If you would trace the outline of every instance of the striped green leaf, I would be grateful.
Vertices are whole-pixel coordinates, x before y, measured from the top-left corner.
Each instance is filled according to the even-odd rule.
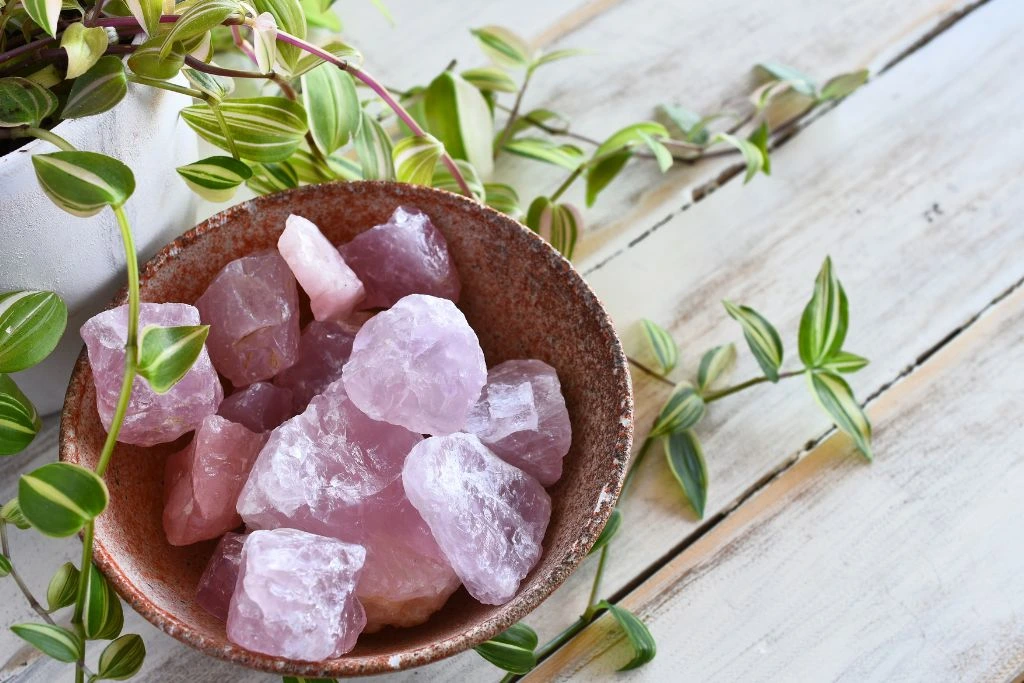
[[[778,375],[783,359],[783,348],[781,339],[776,329],[762,316],[751,308],[744,306],[739,306],[727,301],[722,302],[729,315],[741,325],[746,342],[766,377],[773,382],[778,382]]]
[[[203,72],[190,68],[186,68],[181,71],[191,86],[203,92],[217,100],[222,100],[234,90],[234,82],[232,79]]]
[[[273,18],[277,28],[301,39],[305,39],[307,35],[307,24],[305,16],[300,0],[252,0],[258,13],[269,13]],[[290,74],[296,69],[300,57],[303,53],[298,47],[288,44],[280,43],[277,48],[277,59]]]
[[[692,430],[683,430],[669,435],[664,441],[666,460],[673,475],[680,485],[685,496],[699,519],[703,518],[707,499],[708,473],[701,445]]]
[[[648,436],[654,438],[688,430],[698,423],[705,413],[705,404],[702,398],[691,383],[683,381],[676,385],[660,412]]]
[[[768,175],[770,171],[770,161],[764,146],[759,137],[752,140],[747,140],[725,132],[720,132],[713,138],[712,143],[721,142],[731,145],[740,151],[746,165],[744,183],[748,183],[759,171]],[[766,135],[767,128],[762,129],[766,132],[760,134],[761,129],[754,132],[754,136]]]
[[[455,163],[475,198],[479,201],[483,201],[485,194],[485,188],[475,168],[467,162],[459,159]],[[458,194],[462,194],[462,189],[446,165],[439,162],[435,168],[431,184],[434,188],[443,189]]]
[[[140,347],[137,373],[146,380],[157,394],[164,394],[186,375],[203,350],[205,341],[209,332],[209,325],[164,327],[150,325],[143,328],[139,341]]]
[[[301,105],[282,97],[257,97],[226,100],[217,106],[223,117],[224,123],[240,154],[245,159],[257,162],[285,161],[299,146],[307,130],[306,113]],[[229,143],[216,112],[206,103],[189,106],[182,110],[181,116],[202,138],[219,147],[230,151]]]
[[[798,339],[799,355],[807,368],[819,367],[828,359],[840,351],[846,337],[848,324],[848,301],[844,290],[833,270],[830,256],[826,258],[816,278],[813,295],[802,313]]]
[[[104,53],[108,44],[107,31],[102,27],[94,27],[88,28],[80,21],[67,26],[64,30],[61,37],[60,47],[66,51],[67,59],[66,79],[74,79],[88,71],[99,59]]]
[[[294,171],[300,183],[317,184],[331,181],[339,177],[331,166],[329,161],[325,164],[311,154],[308,150],[300,148],[286,162]],[[356,173],[358,173],[358,165],[353,163]]]
[[[518,89],[518,84],[502,69],[492,66],[466,70],[461,73],[463,79],[481,91],[515,93]]]
[[[645,625],[634,615],[626,609],[612,604],[607,601],[602,601],[597,605],[606,609],[610,612],[627,639],[633,651],[633,658],[618,670],[623,671],[636,669],[650,662],[656,656],[656,644],[651,634]]]
[[[180,42],[171,44],[170,48],[164,52],[164,37],[158,35],[147,40],[138,46],[127,60],[128,67],[135,73],[141,76],[161,80],[166,80],[172,78],[182,69],[186,53]]]
[[[658,140],[670,137],[667,130],[660,122],[644,121],[627,126],[615,132],[604,141],[593,154],[593,162],[587,170],[586,179],[586,196],[587,206],[592,206],[601,192],[605,189],[624,167],[631,157],[633,149],[640,145],[648,145],[654,153],[663,171],[672,163],[671,153]]]
[[[707,390],[720,378],[730,371],[735,362],[736,356],[736,349],[734,343],[717,346],[705,352],[700,361],[698,369],[697,382],[698,389],[703,393]]]
[[[485,26],[471,31],[478,41],[484,53],[493,61],[500,66],[511,68],[529,68],[534,58],[534,51],[525,40],[505,28],[497,26]]]
[[[493,121],[490,109],[479,90],[457,74],[445,71],[434,79],[424,92],[424,113],[428,130],[441,142],[452,157],[470,162],[484,178],[489,178],[493,170]]]
[[[163,37],[163,44],[160,51],[160,56],[166,58],[174,48],[175,44],[181,43],[191,38],[202,35],[229,19],[240,20],[245,17],[244,6],[236,0],[203,0],[187,6],[181,13],[168,32]]]
[[[354,142],[354,146],[360,163],[363,177],[368,180],[393,180],[395,176],[395,168],[393,160],[393,151],[390,136],[376,120],[364,111],[362,115],[362,121]]]
[[[443,151],[443,146],[439,141],[431,137],[413,136],[400,140],[395,146],[393,152],[393,158],[397,179],[401,182],[424,185],[429,185],[433,177],[434,169]]]
[[[849,435],[862,455],[870,462],[873,458],[871,443],[872,429],[868,418],[855,398],[848,384],[838,376],[830,373],[811,370],[807,374],[811,390],[820,405],[828,413],[839,429]]]
[[[58,107],[58,99],[50,90],[28,79],[17,77],[0,78],[0,128],[27,126],[39,126],[43,120]]]
[[[847,96],[866,83],[869,76],[869,72],[866,68],[857,71],[840,75],[831,79],[824,84],[819,95],[819,99],[823,101],[839,99]]]
[[[613,538],[620,528],[622,521],[622,515],[619,509],[614,508],[604,528],[591,549],[588,554],[592,555],[599,551]]]
[[[522,210],[518,194],[514,188],[507,184],[495,183],[484,183],[485,197],[485,203],[492,208],[513,218],[518,220],[522,215]]]
[[[21,371],[38,364],[52,352],[63,334],[67,320],[67,308],[62,299],[52,291],[22,290],[0,294],[0,373],[9,373]]]
[[[12,570],[12,565],[10,559],[6,556],[0,553],[0,578],[3,578],[9,576]]]
[[[18,498],[21,509],[26,519],[37,529],[48,536],[65,537],[77,533],[83,525],[97,516],[107,507],[109,496],[105,483],[94,472],[74,464],[57,462],[45,465],[20,477]]]
[[[627,126],[617,131],[607,138],[597,149],[594,153],[595,158],[624,149],[630,149],[642,144],[646,144],[645,137],[652,138],[668,138],[669,134],[666,128],[660,123],[649,121],[644,121]]]
[[[83,607],[83,626],[86,639],[91,640],[111,640],[119,636],[123,626],[123,611],[120,601],[113,588],[95,565],[90,565],[89,573],[86,584],[85,601]]]
[[[70,562],[65,562],[52,577],[48,585],[46,595],[48,607],[51,612],[73,604],[76,599],[80,574],[77,568]]]
[[[125,4],[131,14],[139,23],[143,28],[148,36],[154,36],[159,32],[160,26],[159,20],[164,8],[165,0],[125,0]]]
[[[246,183],[248,187],[258,194],[269,194],[299,187],[299,178],[297,172],[289,161],[260,164],[253,165],[253,175]]]
[[[571,57],[579,56],[589,54],[588,50],[572,48],[555,50],[542,54],[539,58],[535,60],[532,66],[535,68]]]
[[[33,155],[32,162],[40,185],[49,198],[64,211],[82,217],[94,215],[107,206],[120,207],[130,196],[135,188],[134,176],[129,168],[120,161],[98,153],[82,151],[59,151],[51,153]]]
[[[584,155],[581,149],[572,145],[558,145],[546,139],[525,137],[511,140],[504,145],[503,149],[514,154],[555,165],[574,171],[581,163]]]
[[[821,364],[821,368],[828,372],[850,374],[857,372],[869,363],[868,359],[858,355],[845,351],[839,351]]]
[[[34,406],[10,377],[5,374],[0,374],[0,455],[12,455],[20,452],[32,442],[42,425],[40,419]]]
[[[810,77],[789,66],[776,62],[765,62],[758,64],[755,68],[762,80],[774,80],[786,83],[793,89],[801,94],[811,97],[815,97],[816,84]]]
[[[30,528],[31,525],[21,511],[20,505],[17,498],[13,498],[0,508],[0,519],[15,526],[16,528],[24,530]]]
[[[59,17],[62,7],[62,0],[23,0],[22,5],[29,16],[34,22],[51,36],[56,37],[57,26]]]
[[[519,622],[497,636],[475,647],[474,650],[489,662],[506,671],[517,674],[525,674],[536,666],[536,657],[534,651],[538,643],[537,634],[527,625]]]
[[[74,81],[61,115],[65,119],[81,118],[102,113],[116,106],[127,95],[127,79],[123,62],[115,56],[107,55],[100,58],[89,70]]]
[[[605,156],[588,167],[586,174],[586,203],[588,207],[593,206],[599,195],[623,169],[633,154],[631,150],[626,148]]]
[[[532,202],[527,214],[527,226],[549,241],[553,247],[568,259],[572,258],[579,234],[584,230],[584,224],[581,213],[574,205],[567,203],[551,203],[549,199],[543,196],[537,198]]]
[[[254,19],[250,27],[252,31],[253,54],[256,59],[257,69],[262,73],[268,73],[272,71],[277,57],[277,26],[273,15],[268,12],[263,12]]]
[[[71,663],[76,661],[83,656],[84,644],[81,638],[70,630],[58,626],[47,624],[27,623],[23,624],[17,624],[10,627],[15,634],[51,658],[62,662]]]
[[[363,172],[360,162],[346,157],[335,155],[327,156],[327,164],[333,176],[345,180],[359,180],[363,179]],[[390,148],[389,146],[387,159],[389,167],[391,166],[390,157]]]
[[[649,348],[658,365],[661,374],[666,375],[674,369],[678,362],[678,346],[669,332],[656,323],[644,317],[641,321],[642,332]]]
[[[225,202],[233,197],[237,188],[252,176],[252,170],[244,163],[231,157],[223,156],[212,156],[190,164],[178,167],[177,172],[191,189],[210,202]]]
[[[146,651],[143,639],[138,634],[126,634],[110,642],[100,655],[96,680],[125,680],[134,676],[140,671],[145,659]]]
[[[324,154],[330,154],[344,145],[358,131],[363,114],[353,78],[334,65],[325,63],[309,71],[301,77],[303,103],[309,115],[309,127],[316,144]]]
[[[334,40],[320,47],[320,49],[346,62],[357,66],[362,63],[363,57],[360,51],[354,47],[340,41]],[[292,71],[292,75],[296,77],[326,62],[319,57],[303,52],[300,57],[296,66]]]

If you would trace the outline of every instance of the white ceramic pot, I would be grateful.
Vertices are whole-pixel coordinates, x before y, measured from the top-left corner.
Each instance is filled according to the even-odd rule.
[[[57,208],[39,188],[30,159],[32,154],[56,151],[51,144],[35,140],[0,159],[0,291],[39,289],[56,291],[69,306],[69,319],[65,336],[53,354],[39,366],[13,376],[43,416],[61,408],[70,372],[83,345],[78,330],[85,320],[105,307],[125,281],[125,258],[114,216],[108,209],[90,218],[77,218]],[[136,190],[126,205],[141,262],[195,223],[196,198],[174,171],[177,166],[197,160],[197,139],[177,113],[191,102],[187,96],[130,84],[128,95],[115,108],[101,115],[62,122],[52,130],[80,149],[103,153],[123,161],[135,172]]]

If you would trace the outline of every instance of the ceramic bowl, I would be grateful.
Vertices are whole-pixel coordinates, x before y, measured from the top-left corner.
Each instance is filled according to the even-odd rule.
[[[238,257],[275,246],[288,214],[295,213],[313,220],[330,240],[339,245],[388,218],[397,205],[408,204],[427,212],[446,238],[464,285],[459,305],[479,336],[489,366],[514,358],[540,358],[558,371],[572,424],[573,444],[564,462],[564,475],[549,491],[554,505],[540,560],[512,600],[501,606],[480,605],[461,588],[427,623],[411,629],[387,629],[360,637],[355,649],[343,657],[316,663],[292,661],[247,651],[228,642],[223,623],[201,610],[192,599],[197,583],[216,542],[174,548],[165,541],[161,520],[165,457],[186,445],[189,436],[151,449],[119,444],[106,476],[111,496],[110,507],[96,520],[95,560],[125,600],[143,616],[170,635],[210,655],[260,670],[301,676],[334,677],[375,673],[414,667],[461,652],[497,634],[524,617],[558,587],[586,556],[614,507],[629,457],[632,434],[632,395],[625,357],[611,322],[593,292],[571,265],[536,235],[502,214],[452,193],[384,181],[316,185],[258,198],[215,215],[161,250],[141,271],[142,301],[194,303],[223,265]],[[63,461],[94,467],[106,435],[97,414],[91,370],[83,350],[70,381],[61,422],[60,456]]]

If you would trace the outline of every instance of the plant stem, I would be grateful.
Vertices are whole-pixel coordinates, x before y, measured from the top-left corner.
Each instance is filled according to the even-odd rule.
[[[633,479],[641,463],[656,440],[656,438],[648,436],[643,443],[637,453],[632,460],[630,467],[626,474],[620,494],[620,501],[624,498]]]
[[[757,377],[715,392],[709,392],[703,396],[705,405],[753,386],[770,381],[767,377]],[[779,374],[778,379],[783,379],[798,376],[804,374],[804,370],[799,370]]]
[[[241,31],[238,25],[232,25],[231,30],[234,43],[239,50],[248,57],[253,64],[258,64],[258,61],[253,50],[246,40],[241,36]]]
[[[132,73],[127,74],[127,81],[142,85],[190,96],[197,99],[207,100],[210,97],[205,93],[196,89],[186,87],[165,81],[152,79]]]
[[[14,580],[18,587],[25,597],[31,608],[45,621],[51,625],[56,625],[50,614],[46,611],[34,596],[29,588],[22,579],[13,562],[9,546],[7,531],[7,523],[0,519],[0,549],[11,564],[10,575]]]
[[[215,102],[211,99],[208,103],[218,121],[224,135],[229,151],[234,159],[241,161],[238,149],[232,134],[218,102]]]
[[[581,163],[550,196],[550,200],[554,202],[565,193],[580,176],[588,165],[585,163]]]
[[[674,388],[676,384],[664,376],[642,363],[631,357],[627,357],[627,361],[642,371],[663,383]]]
[[[495,156],[500,154],[505,144],[511,136],[512,132],[512,128],[517,117],[527,87],[533,72],[532,68],[526,71],[523,82],[518,91],[498,144],[495,148]]]
[[[185,55],[185,61],[186,65],[198,71],[214,75],[232,78],[255,78],[275,80],[281,77],[272,71],[265,73],[227,68],[207,63],[191,55]]]
[[[28,52],[45,47],[50,44],[55,43],[57,39],[47,36],[11,49],[0,54],[0,63],[8,61]]]
[[[597,608],[599,590],[603,576],[608,550],[607,542],[601,550],[597,568],[588,600],[587,607],[582,616],[585,619],[590,619]]]
[[[76,151],[76,148],[63,138],[46,129],[31,127],[18,130],[15,134],[16,137],[32,137],[43,140],[52,144],[63,151]]]

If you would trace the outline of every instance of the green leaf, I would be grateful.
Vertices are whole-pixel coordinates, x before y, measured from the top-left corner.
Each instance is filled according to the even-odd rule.
[[[626,609],[612,604],[607,601],[601,601],[598,606],[607,609],[612,615],[627,638],[634,652],[633,658],[618,670],[623,671],[636,669],[650,662],[656,656],[656,643],[646,626],[634,615]]]
[[[58,99],[50,90],[26,78],[14,77],[0,78],[0,128],[27,126],[37,126],[58,107]]]
[[[82,151],[60,151],[51,153],[33,155],[32,162],[39,182],[44,192],[58,207],[71,214],[82,217],[94,215],[107,206],[115,208],[122,206],[135,189],[134,177],[130,169],[120,161],[98,153]]]
[[[219,101],[223,99],[234,90],[234,81],[228,78],[195,70],[196,69],[186,68],[181,71],[191,86],[203,92]]]
[[[506,72],[496,67],[491,66],[466,70],[461,73],[463,79],[478,89],[484,91],[514,93],[518,91],[518,84]]]
[[[247,187],[260,194],[267,194],[297,188],[299,184],[298,174],[289,162],[276,162],[253,165],[253,177],[247,181]]]
[[[74,603],[76,599],[80,574],[77,568],[70,562],[65,562],[52,577],[48,585],[46,596],[48,607],[51,612],[69,606]]]
[[[845,351],[839,351],[831,356],[821,364],[821,368],[826,371],[832,373],[838,373],[851,374],[856,372],[868,365],[869,361],[867,358]]]
[[[277,57],[277,24],[271,12],[263,12],[256,17],[251,24],[253,52],[258,70],[262,73],[268,73],[272,71]]]
[[[138,634],[126,634],[109,643],[100,655],[97,676],[97,680],[124,680],[135,676],[140,670],[145,660],[146,650],[144,642]]]
[[[23,530],[30,528],[31,525],[21,511],[20,505],[17,498],[13,498],[0,508],[0,519],[8,523],[12,524],[17,528]]]
[[[10,377],[5,374],[0,374],[0,455],[12,455],[20,452],[30,444],[43,425],[34,406]]]
[[[840,351],[845,340],[848,326],[848,302],[844,289],[833,271],[830,256],[826,258],[816,278],[814,292],[801,317],[798,340],[799,352],[802,362],[809,368],[818,367],[835,354]]]
[[[160,26],[159,20],[164,8],[164,0],[125,0],[125,3],[130,13],[139,23],[143,28],[148,36],[154,36],[159,32]]]
[[[583,160],[583,151],[578,147],[571,145],[558,145],[548,140],[539,138],[518,138],[507,142],[502,149],[514,154],[559,166],[571,170],[575,170]]]
[[[299,146],[307,130],[306,113],[301,105],[282,97],[258,97],[226,100],[218,106],[239,153],[245,159],[256,162],[270,162],[286,160]],[[223,149],[231,150],[216,114],[209,104],[203,103],[190,106],[182,110],[181,116],[203,139]]]
[[[108,44],[107,31],[102,27],[95,27],[87,28],[82,22],[76,22],[65,28],[61,38],[60,47],[65,50],[67,57],[66,79],[73,79],[85,73],[103,56]]]
[[[700,361],[698,369],[697,382],[698,389],[703,392],[709,389],[717,379],[721,377],[731,369],[736,359],[736,346],[731,343],[724,345],[717,346],[705,352]]]
[[[708,141],[710,135],[706,125],[712,121],[722,116],[722,113],[706,117],[702,117],[697,113],[679,106],[663,104],[656,108],[657,117],[666,121],[668,127],[676,129],[680,138],[687,142],[702,145]]]
[[[765,62],[757,65],[756,69],[760,71],[762,76],[766,80],[778,80],[789,84],[793,89],[802,94],[811,97],[815,97],[816,86],[813,80],[808,76],[788,66],[775,62]]]
[[[307,27],[306,20],[300,0],[252,0],[257,12],[262,13],[266,12],[272,15],[278,28],[301,39],[305,39],[307,35]],[[280,43],[277,48],[278,59],[289,72],[294,72],[302,52],[298,47],[288,44]]]
[[[851,437],[861,454],[870,462],[873,458],[871,444],[872,428],[869,420],[854,396],[848,384],[838,376],[830,373],[811,370],[807,374],[811,390],[818,402],[834,421],[837,427]]]
[[[9,576],[13,568],[10,559],[6,556],[0,553],[0,578],[3,578]]]
[[[578,208],[568,203],[555,204],[545,197],[541,196],[536,198],[532,203],[528,211],[526,220],[527,226],[549,241],[553,247],[568,259],[571,259],[579,235],[585,226]]]
[[[561,49],[542,54],[539,58],[534,61],[532,68],[534,69],[547,64],[567,58],[589,54],[589,50],[569,48],[570,49]]]
[[[336,34],[341,32],[343,27],[338,15],[328,9],[321,9],[321,3],[317,0],[300,0],[308,25],[313,27],[326,29],[332,33]]]
[[[470,31],[477,38],[484,53],[493,61],[500,66],[511,68],[529,68],[533,60],[534,52],[527,42],[506,28],[495,26],[487,26]]]
[[[109,496],[105,483],[92,471],[77,465],[59,462],[45,465],[20,477],[18,499],[24,517],[37,529],[48,536],[65,537],[77,533],[85,524],[103,512],[109,502]]]
[[[330,171],[336,178],[340,178],[346,180],[363,180],[361,162],[344,157],[333,155],[327,157],[327,163]],[[391,167],[390,156],[390,149],[389,147],[388,166]],[[300,168],[297,164],[295,169],[300,170],[300,179],[301,177],[301,172]],[[292,162],[294,165],[294,156]],[[297,154],[302,152],[301,149]]]
[[[303,104],[309,115],[309,128],[317,145],[324,154],[330,154],[344,145],[358,131],[362,117],[362,110],[354,82],[351,76],[331,64],[324,63],[301,76]]]
[[[513,218],[518,220],[522,215],[522,211],[518,194],[514,188],[507,184],[493,183],[484,183],[485,197],[485,203],[492,208]]]
[[[727,133],[722,132],[715,135],[711,143],[723,142],[733,146],[741,152],[746,165],[746,171],[743,183],[749,182],[759,171],[765,171],[767,156],[755,142],[743,139]]]
[[[664,441],[666,459],[673,474],[698,518],[703,519],[707,499],[708,473],[702,449],[699,441],[691,429],[669,435]]]
[[[11,373],[27,369],[39,363],[51,353],[63,335],[67,320],[67,306],[55,292],[31,290],[23,290],[0,294],[0,373]]]
[[[85,599],[83,607],[83,626],[86,638],[90,640],[110,640],[118,637],[123,627],[123,610],[119,599],[112,587],[107,580],[99,571],[95,565],[90,565],[89,575],[87,579]]]
[[[599,193],[605,189],[624,167],[631,157],[633,153],[626,148],[605,157],[589,168],[586,175],[586,204],[589,208],[595,203]]]
[[[677,433],[691,428],[698,423],[705,413],[705,404],[703,399],[691,383],[683,381],[677,384],[662,408],[649,434],[651,438]]]
[[[525,220],[527,227],[539,234],[542,219],[547,220],[551,220],[545,214],[550,212],[552,203],[548,197],[544,196],[537,196],[531,203],[528,209]]]
[[[412,184],[429,185],[433,177],[434,169],[443,151],[442,143],[432,137],[412,136],[400,140],[395,146],[393,152],[393,159],[398,181]]]
[[[475,198],[479,201],[483,201],[485,194],[484,186],[476,170],[467,162],[460,159],[455,162]],[[458,194],[462,194],[462,190],[458,183],[445,164],[437,163],[431,182],[431,186]]]
[[[656,323],[644,317],[641,321],[642,331],[650,349],[659,366],[660,374],[666,375],[674,369],[678,362],[678,346],[669,332]]]
[[[763,121],[751,134],[747,140],[756,147],[762,158],[761,171],[766,175],[770,175],[771,171],[771,162],[768,149],[769,131],[767,122]]]
[[[61,115],[63,119],[81,118],[102,113],[111,109],[121,101],[127,93],[127,79],[123,62],[114,55],[101,56],[89,70],[74,81]]]
[[[57,25],[62,6],[62,0],[23,0],[22,5],[32,21],[53,37],[56,37]]]
[[[176,170],[190,188],[198,194],[211,202],[225,202],[233,197],[237,188],[252,176],[252,170],[244,163],[231,157],[223,156],[212,156],[188,165],[180,166]]]
[[[149,324],[141,332],[139,341],[140,349],[137,371],[157,394],[162,394],[168,391],[187,374],[203,350],[205,341],[209,332],[209,325],[163,327]]]
[[[857,71],[840,75],[833,78],[826,82],[822,88],[818,99],[823,101],[839,99],[847,96],[867,82],[869,76],[869,72],[866,68]]]
[[[778,372],[783,360],[783,348],[781,339],[776,329],[761,315],[747,306],[738,306],[728,301],[722,301],[729,315],[741,325],[747,343],[766,377],[773,382],[778,382]]]
[[[651,151],[655,157],[660,169],[664,174],[672,165],[674,160],[670,151],[659,141],[645,133],[641,132],[639,136]]]
[[[340,59],[357,66],[362,63],[363,57],[360,51],[354,47],[337,40],[334,40],[320,47],[320,49]],[[292,73],[293,76],[299,76],[317,66],[326,62],[319,57],[303,52],[295,68]]]
[[[285,163],[295,171],[297,178],[300,183],[316,184],[330,181],[337,178],[338,174],[330,166],[329,160],[326,164],[314,157],[308,150],[299,148]],[[355,166],[358,173],[358,166],[352,162]]]
[[[528,626],[520,622],[515,624],[503,633],[475,647],[474,650],[489,662],[506,671],[517,674],[524,674],[530,671],[536,664],[536,657],[534,651],[538,643],[537,634]]]
[[[393,160],[393,150],[390,137],[380,124],[374,118],[364,111],[362,115],[362,121],[354,142],[354,146],[359,160],[363,177],[368,180],[393,180],[395,176],[395,170]]]
[[[67,629],[58,626],[46,624],[25,623],[11,626],[11,630],[18,636],[29,643],[48,656],[62,662],[71,663],[76,661],[83,656],[84,646],[81,637]]]
[[[619,150],[635,147],[639,144],[646,144],[645,136],[649,138],[669,138],[668,130],[660,123],[648,121],[644,121],[624,127],[611,135],[600,145],[594,153],[594,159]]]
[[[169,51],[164,52],[164,37],[158,35],[147,40],[137,47],[127,60],[128,67],[135,73],[144,77],[160,80],[166,80],[174,77],[182,68],[184,64],[185,52],[180,42],[171,44]]]
[[[604,528],[587,555],[593,555],[599,551],[613,538],[620,528],[622,520],[622,515],[619,509],[614,508]]]
[[[466,160],[472,164],[485,179],[493,173],[493,121],[490,110],[479,90],[457,74],[445,71],[434,79],[424,92],[423,107],[428,130],[443,144],[445,149],[453,158]]]
[[[236,0],[202,0],[186,7],[163,38],[160,56],[165,59],[174,49],[174,45],[205,33],[229,19],[236,20],[242,20],[245,15],[242,4]]]

